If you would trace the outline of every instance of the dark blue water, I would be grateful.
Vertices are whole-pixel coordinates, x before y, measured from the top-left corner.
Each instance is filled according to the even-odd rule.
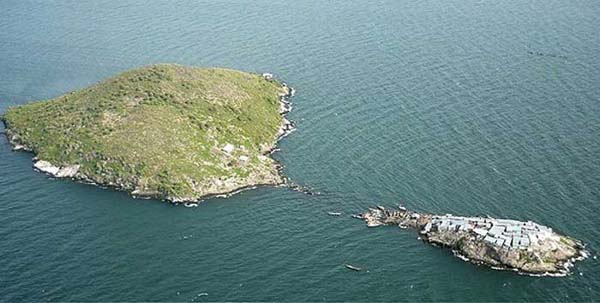
[[[363,223],[345,216],[375,204],[395,203],[401,198],[409,208],[421,211],[530,219],[585,241],[594,256],[600,244],[600,99],[600,1],[308,1],[233,1],[43,1],[3,0],[0,4],[0,114],[9,106],[55,97],[135,66],[164,62],[203,66],[219,66],[258,72],[272,72],[298,89],[291,118],[297,121],[298,130],[282,142],[278,157],[286,166],[285,173],[294,180],[324,193],[317,197],[277,188],[262,188],[225,199],[212,199],[195,208],[176,207],[159,201],[130,199],[126,194],[48,178],[31,170],[31,154],[11,152],[4,136],[0,140],[0,301],[519,301],[600,300],[600,265],[593,257],[577,265],[573,275],[563,278],[532,278],[463,263],[448,252],[416,241],[416,233],[395,228],[367,229]],[[351,272],[343,267],[347,262],[366,268],[364,272]],[[326,211],[343,211],[343,217],[328,217]]]

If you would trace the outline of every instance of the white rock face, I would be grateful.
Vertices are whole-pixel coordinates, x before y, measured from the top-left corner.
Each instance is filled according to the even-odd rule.
[[[63,178],[70,178],[75,177],[79,170],[80,166],[78,165],[72,165],[74,166],[69,166],[61,167],[59,171],[57,172],[56,177]]]
[[[34,163],[34,168],[40,171],[51,175],[60,178],[68,178],[75,177],[79,170],[80,166],[78,165],[59,167],[53,165],[47,161],[41,160]]]
[[[46,161],[42,160],[41,160],[34,163],[34,167],[40,171],[52,175],[56,175],[60,170],[60,168],[52,165],[52,164]]]

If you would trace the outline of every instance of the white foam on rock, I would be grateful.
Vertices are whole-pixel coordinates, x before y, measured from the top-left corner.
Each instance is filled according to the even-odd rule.
[[[26,146],[18,144],[15,144],[12,149],[14,150],[12,151],[24,151],[28,150]]]

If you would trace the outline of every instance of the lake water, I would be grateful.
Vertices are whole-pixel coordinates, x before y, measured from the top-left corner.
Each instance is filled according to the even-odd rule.
[[[259,0],[187,1],[39,1],[3,0],[0,6],[0,114],[10,106],[52,97],[89,85],[121,71],[146,64],[168,62],[201,66],[218,66],[258,72],[271,72],[297,89],[292,117],[299,129],[281,142],[278,155],[289,178],[323,193],[314,197],[280,188],[261,188],[226,199],[210,199],[196,208],[177,207],[155,200],[136,200],[123,193],[65,181],[52,180],[31,170],[31,154],[11,152],[5,137],[0,138],[0,301],[431,301],[517,301],[600,300],[600,262],[591,258],[576,265],[573,275],[562,278],[534,278],[467,264],[443,250],[416,241],[416,232],[392,227],[373,229],[348,216],[376,204],[392,205],[401,199],[411,209],[430,212],[531,219],[584,241],[594,257],[600,245],[600,17],[600,1],[475,1],[465,0],[433,1],[376,0],[370,1]],[[343,267],[347,262],[369,270],[355,273]],[[328,211],[344,212],[342,217],[327,216]]]

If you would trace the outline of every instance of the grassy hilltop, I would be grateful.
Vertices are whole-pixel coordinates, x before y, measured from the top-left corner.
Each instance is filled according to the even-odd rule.
[[[90,180],[100,184],[112,185],[137,194],[179,200],[195,200],[205,195],[223,193],[250,185],[282,183],[273,160],[263,155],[275,142],[283,119],[279,112],[279,95],[286,91],[279,82],[265,80],[261,75],[216,68],[197,68],[163,64],[128,71],[90,87],[50,100],[32,103],[9,109],[3,117],[11,143],[25,146],[40,158],[57,166],[79,165],[78,178]]]

